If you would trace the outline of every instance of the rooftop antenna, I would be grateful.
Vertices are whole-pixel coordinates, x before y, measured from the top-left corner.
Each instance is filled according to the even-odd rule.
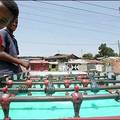
[[[120,58],[120,43],[118,39],[118,44],[119,56]]]

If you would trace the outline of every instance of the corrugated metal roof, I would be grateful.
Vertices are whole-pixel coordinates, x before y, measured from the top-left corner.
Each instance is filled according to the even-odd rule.
[[[78,63],[83,64],[87,64],[88,62],[86,60],[80,59],[75,60],[77,59],[69,61],[67,62],[70,63],[80,64]]]
[[[47,62],[50,64],[58,64],[58,62]]]
[[[48,61],[42,60],[30,60],[30,63],[48,63]]]
[[[80,58],[73,54],[56,54],[53,56],[51,56],[46,59],[55,59],[66,58],[70,57],[68,58],[78,58],[76,59]]]
[[[102,62],[97,60],[88,60],[87,62],[91,64],[102,64]]]

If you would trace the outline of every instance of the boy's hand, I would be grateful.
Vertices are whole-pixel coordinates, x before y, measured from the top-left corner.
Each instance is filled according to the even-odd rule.
[[[29,62],[23,61],[22,66],[26,68],[27,69],[29,69],[30,65]]]

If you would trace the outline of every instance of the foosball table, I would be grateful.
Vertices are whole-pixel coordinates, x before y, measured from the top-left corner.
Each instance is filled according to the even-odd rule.
[[[120,102],[120,81],[118,80],[111,80],[104,77],[96,76],[86,76],[78,75],[71,78],[71,76],[59,76],[58,78],[54,79],[53,80],[54,76],[38,77],[40,76],[32,76],[27,73],[23,74],[21,74],[14,76],[4,76],[0,78],[0,119],[9,120],[13,120],[20,119],[18,120],[26,119],[30,119],[28,120],[35,119],[33,120],[42,119],[47,119],[76,120],[90,120],[99,119],[108,120],[120,119],[120,110],[119,112],[120,105],[119,100]]]

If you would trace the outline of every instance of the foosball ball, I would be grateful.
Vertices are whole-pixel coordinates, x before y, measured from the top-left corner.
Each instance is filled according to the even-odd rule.
[[[120,113],[119,109],[120,105],[119,103],[120,99],[120,81],[118,80],[113,80],[105,79],[105,77],[100,77],[99,75],[100,80],[97,76],[82,76],[78,75],[73,77],[76,78],[71,80],[69,76],[62,77],[61,82],[59,79],[61,78],[55,80],[51,79],[54,77],[49,77],[47,76],[41,79],[40,77],[31,76],[27,73],[25,74],[13,76],[4,76],[0,78],[0,113],[0,119],[8,120],[21,119],[59,119],[64,120],[62,119],[69,120],[89,120],[100,119],[107,120],[120,119]]]

